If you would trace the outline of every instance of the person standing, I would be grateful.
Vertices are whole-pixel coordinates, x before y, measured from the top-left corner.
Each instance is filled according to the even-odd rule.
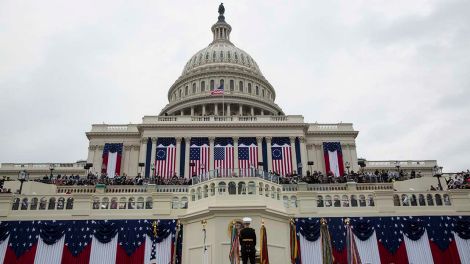
[[[255,250],[256,242],[256,234],[254,229],[250,227],[251,222],[251,218],[247,217],[246,216],[243,220],[244,227],[240,232],[240,238],[239,236],[241,248],[242,260],[243,264],[248,264],[248,259],[250,264],[255,264],[255,260],[256,248]]]

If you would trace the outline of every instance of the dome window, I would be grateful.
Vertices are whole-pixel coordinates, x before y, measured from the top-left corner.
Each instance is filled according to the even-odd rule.
[[[234,80],[230,80],[230,91],[233,92],[234,90]]]
[[[224,57],[223,51],[220,51],[220,56],[222,61]]]
[[[243,88],[245,88],[243,86],[243,82],[241,81],[239,81],[239,91],[242,92],[243,92]]]
[[[252,92],[252,88],[251,83],[248,83],[248,91],[247,91],[250,95]]]
[[[242,53],[241,55],[241,59],[242,63],[245,63],[244,55]]]
[[[201,85],[200,89],[201,87],[201,92],[204,92],[205,90],[205,81],[201,81]]]
[[[206,53],[206,61],[210,60],[209,59],[209,55],[210,54]]]
[[[256,95],[259,95],[259,87],[257,86],[256,85],[255,90]]]
[[[227,53],[228,60],[229,59],[230,61],[231,58],[231,54],[229,50]]]
[[[266,90],[262,89],[262,97],[265,97],[265,91]]]
[[[210,80],[210,89],[211,91],[214,90],[214,80]]]
[[[186,86],[185,89],[185,96],[189,95],[188,94],[188,89],[189,91],[188,86]]]
[[[195,94],[196,92],[196,83],[193,83],[192,88],[192,93]]]
[[[179,98],[183,97],[182,96],[182,90],[180,88],[179,93]]]
[[[236,52],[234,55],[236,61],[238,61],[238,56]]]
[[[225,85],[224,84],[224,80],[222,79],[221,78],[219,82],[219,86]]]
[[[213,58],[212,58],[215,63],[216,57],[216,51],[214,51],[213,54]]]

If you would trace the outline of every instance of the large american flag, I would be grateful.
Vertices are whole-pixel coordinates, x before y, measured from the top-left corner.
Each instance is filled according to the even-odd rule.
[[[214,164],[215,168],[221,176],[229,176],[233,170],[234,166],[234,153],[233,138],[216,138],[214,142]]]
[[[156,155],[155,169],[156,171],[155,175],[160,176],[166,178],[170,178],[175,174],[176,164],[176,142],[175,138],[158,138],[157,142]]]
[[[211,91],[211,95],[223,95],[224,93],[224,84],[219,84],[221,85],[217,88],[215,90]]]
[[[289,175],[287,174],[292,174],[292,159],[290,142],[289,138],[283,138],[272,138],[272,145],[271,149],[272,153],[272,164],[273,172],[278,173],[282,176]]]
[[[209,142],[208,138],[191,138],[190,145],[190,163],[194,163],[194,166],[191,167],[191,176],[198,175],[209,171]]]
[[[250,138],[240,138],[238,142],[238,166],[240,170],[240,174],[244,176],[253,176],[254,168],[256,168],[258,163],[258,147],[256,142],[256,138]]]

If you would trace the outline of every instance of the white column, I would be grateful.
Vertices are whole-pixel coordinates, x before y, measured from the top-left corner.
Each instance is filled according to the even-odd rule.
[[[254,107],[251,107],[250,111],[251,109],[251,116],[254,116]]]
[[[139,159],[139,163],[145,163],[146,155],[147,141],[148,139],[146,138],[142,138],[140,142],[141,143],[140,148]]]
[[[239,137],[233,137],[234,145],[234,164],[233,169],[238,169],[239,165],[238,167],[238,143]]]
[[[189,158],[190,160],[190,139],[192,138],[188,137],[185,137],[185,163],[184,176],[190,178],[191,178],[192,175],[191,175],[189,163],[190,163]]]
[[[308,158],[306,145],[306,141],[305,137],[300,137],[301,158],[302,167],[302,171],[305,176],[306,174],[307,169],[308,171],[307,165],[308,167]]]
[[[121,163],[121,169],[122,167],[121,174],[122,176],[124,172],[128,176],[130,175],[129,170],[130,172],[130,161],[132,146],[128,145],[125,145],[124,148],[124,152],[123,154],[124,162]]]
[[[268,171],[272,171],[272,157],[271,142],[272,138],[270,137],[266,137],[267,149],[267,157]]]
[[[297,166],[298,166],[297,162],[296,151],[295,141],[295,137],[290,137],[291,150],[292,162],[292,167],[294,172],[294,169],[297,173],[298,171]]]
[[[214,116],[218,116],[218,105],[216,102],[214,105]]]
[[[175,167],[176,167],[175,171],[178,177],[180,177],[182,175],[180,171],[180,165],[181,143],[181,137],[177,137],[176,140],[176,156],[175,163],[176,161]]]
[[[243,116],[243,107],[240,103],[239,108],[239,116]]]
[[[88,149],[88,154],[87,163],[93,163],[94,158],[95,154],[96,146],[94,146],[90,145]]]
[[[259,162],[263,161],[262,150],[262,141],[263,137],[257,137],[258,154],[258,162]],[[256,163],[256,167],[258,168],[258,166]],[[263,170],[263,168],[260,169]],[[264,162],[266,162],[265,160]]]
[[[194,116],[194,106],[192,106],[191,109],[191,116]]]
[[[157,139],[158,138],[154,137],[152,139],[152,148],[151,153],[150,170],[151,170],[150,175],[153,176],[154,176],[154,170],[152,170],[152,167],[155,168],[156,152],[156,147]]]
[[[206,105],[204,105],[206,104],[202,105],[202,116],[205,116],[206,114]]]
[[[226,116],[231,116],[230,111],[231,111],[229,102],[227,105],[227,109],[226,114],[227,112]]]
[[[209,160],[210,166],[210,170],[214,170],[214,142],[215,138],[213,137],[209,137],[210,148],[209,150],[210,156],[209,154],[210,159]]]

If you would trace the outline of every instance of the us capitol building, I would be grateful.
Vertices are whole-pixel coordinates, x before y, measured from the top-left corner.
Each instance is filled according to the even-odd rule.
[[[209,45],[194,54],[184,66],[181,76],[172,84],[167,93],[169,103],[156,115],[144,116],[140,124],[93,124],[91,130],[86,133],[89,143],[87,160],[67,164],[5,163],[0,166],[0,175],[16,179],[19,171],[28,171],[29,180],[51,174],[78,175],[84,177],[87,173],[106,174],[110,177],[118,176],[170,179],[174,177],[192,179],[192,185],[162,185],[158,184],[128,185],[65,186],[27,181],[6,181],[4,187],[16,190],[22,185],[22,193],[0,193],[0,220],[139,219],[177,219],[185,227],[182,245],[182,263],[227,263],[230,249],[230,235],[225,231],[232,220],[250,216],[258,236],[261,224],[265,224],[268,234],[268,246],[271,263],[290,263],[289,227],[290,219],[305,217],[424,215],[461,215],[470,213],[469,192],[462,190],[448,190],[428,191],[431,185],[437,186],[437,179],[433,176],[438,165],[435,160],[385,161],[370,161],[358,158],[356,140],[359,133],[351,123],[310,124],[300,115],[288,115],[276,102],[276,90],[268,81],[251,55],[234,45],[230,37],[232,27],[225,21],[224,10],[219,11],[218,21],[211,27],[213,38]],[[315,171],[341,178],[346,171],[372,172],[398,170],[421,172],[421,177],[403,181],[359,183],[350,181],[339,183],[283,183],[279,178],[309,175]],[[406,202],[414,197],[424,197],[425,202],[410,206]],[[33,202],[45,205],[43,210],[33,208]],[[206,231],[205,242],[201,237],[203,227]]]

